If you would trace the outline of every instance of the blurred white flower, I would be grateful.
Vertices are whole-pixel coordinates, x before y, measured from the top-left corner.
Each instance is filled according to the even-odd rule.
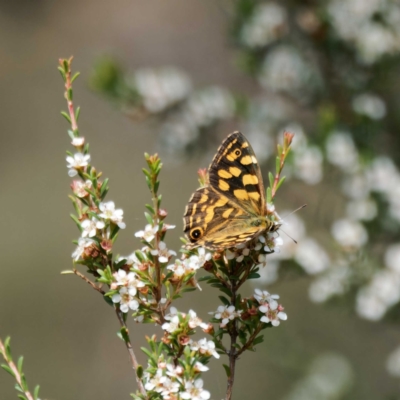
[[[353,376],[353,372],[349,361],[343,356],[333,353],[325,353],[317,357],[312,363],[306,376],[296,383],[290,393],[283,400],[337,400],[347,398],[352,386]]]
[[[162,111],[176,103],[186,98],[189,94],[191,90],[191,83],[189,77],[182,71],[173,67],[165,67],[157,69],[140,69],[136,71],[133,80],[133,84],[143,98],[145,108],[152,113],[157,113]]]
[[[295,261],[309,274],[312,275],[317,274],[327,269],[330,264],[330,260],[328,255],[325,251],[314,239],[310,238],[304,238],[297,243],[296,251],[294,257]]]
[[[400,377],[400,347],[397,347],[389,356],[387,359],[386,364],[386,368],[389,374],[395,377]]]
[[[328,16],[337,36],[343,40],[353,45],[359,56],[359,61],[365,64],[372,64],[379,60],[384,56],[398,53],[400,49],[399,41],[400,35],[399,23],[400,17],[400,5],[396,2],[388,0],[331,0],[328,5]],[[376,14],[379,14],[381,20],[376,21]]]
[[[367,169],[366,173],[370,190],[380,192],[387,193],[393,190],[396,186],[400,185],[400,175],[398,170],[392,159],[386,156],[380,156],[376,157]]]
[[[98,216],[104,219],[109,220],[110,220],[117,225],[120,229],[124,229],[127,225],[122,221],[123,217],[123,210],[121,209],[115,209],[115,204],[113,201],[109,201],[104,203],[105,202],[100,203],[99,208],[101,212]]]
[[[251,143],[257,157],[257,159],[260,164],[266,161],[270,157],[273,152],[274,144],[269,132],[271,128],[266,124],[262,124],[260,127],[258,124],[254,124],[248,123],[244,129],[244,132],[246,132],[246,136],[250,143]]]
[[[400,275],[400,243],[395,244],[391,245],[386,249],[385,256],[385,263],[386,267]]]
[[[386,114],[386,106],[383,100],[379,97],[368,93],[364,93],[359,95],[354,98],[352,102],[352,106],[354,111],[359,114],[364,115],[372,119],[377,120],[382,119]]]
[[[346,212],[348,217],[358,220],[367,221],[373,220],[377,215],[377,207],[376,203],[373,199],[369,198],[364,198],[366,199],[361,199],[349,201],[346,207]]]
[[[184,110],[188,117],[193,121],[196,126],[201,127],[207,126],[218,120],[230,118],[234,112],[235,105],[233,97],[230,92],[223,88],[217,86],[213,86],[193,93],[189,98],[185,105]]]
[[[327,158],[330,163],[336,166],[345,171],[351,171],[355,169],[358,164],[358,153],[353,141],[351,135],[346,132],[334,131],[329,136],[326,143]]]
[[[342,247],[347,248],[359,248],[366,244],[368,240],[368,234],[366,230],[363,225],[359,222],[354,220],[348,219],[341,219],[334,222],[331,229],[331,233],[334,238]]]
[[[332,266],[321,276],[320,276],[312,282],[309,288],[309,296],[312,301],[318,303],[324,302],[336,295],[341,295],[345,293],[348,288],[349,280],[351,275],[351,271],[348,265],[343,264],[339,265],[337,264]]]
[[[283,45],[272,49],[266,56],[259,77],[259,79],[261,86],[268,90],[289,92],[292,96],[297,91],[304,91],[305,88],[309,89],[314,84],[310,81],[315,77],[312,69],[310,65],[306,63],[302,57],[296,49],[289,46]]]
[[[370,192],[370,187],[368,183],[368,179],[364,173],[354,173],[356,174],[347,175],[344,180],[342,186],[342,190],[344,194],[351,198],[356,200],[359,199],[363,199],[368,196],[369,196]]]
[[[260,4],[255,8],[252,15],[242,28],[241,35],[241,39],[244,44],[250,47],[258,47],[267,45],[276,40],[286,33],[288,27],[286,11],[283,7],[275,3],[269,2]]]
[[[363,288],[358,291],[356,299],[356,311],[359,316],[366,319],[373,321],[379,321],[383,317],[387,310],[387,305],[378,297],[376,293],[372,291],[367,288]]]
[[[67,168],[69,168],[68,174],[71,178],[75,176],[79,173],[77,171],[82,169],[88,165],[90,161],[91,157],[89,154],[84,154],[80,152],[76,153],[72,156],[67,156],[66,159],[67,163],[68,161]]]
[[[270,260],[269,257],[266,261],[265,266],[261,266],[259,272],[258,270],[258,274],[261,276],[257,279],[254,279],[250,280],[250,283],[256,285],[262,284],[263,285],[269,285],[277,281],[278,277],[279,263],[277,260]]]
[[[322,164],[323,158],[321,150],[315,146],[310,146],[303,150],[294,153],[294,172],[295,176],[302,180],[306,183],[312,185],[319,183],[322,179],[323,175]]]

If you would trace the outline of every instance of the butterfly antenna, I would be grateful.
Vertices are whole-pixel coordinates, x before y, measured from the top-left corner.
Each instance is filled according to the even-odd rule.
[[[281,229],[279,230],[286,234],[296,245],[298,242],[286,232]]]
[[[285,216],[280,219],[283,219],[289,216],[302,209],[306,207],[307,205],[308,204],[303,204],[303,205],[294,210]]]

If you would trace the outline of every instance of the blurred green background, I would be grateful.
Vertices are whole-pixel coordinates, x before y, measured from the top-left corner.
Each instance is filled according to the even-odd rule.
[[[237,53],[228,36],[231,3],[212,0],[127,1],[75,0],[66,2],[17,0],[0,2],[0,180],[1,271],[0,280],[0,336],[11,335],[14,355],[25,355],[25,370],[30,386],[41,384],[41,399],[92,399],[129,398],[128,394],[134,391],[135,382],[123,343],[116,336],[118,325],[115,315],[99,295],[74,276],[61,276],[60,271],[71,268],[72,239],[79,237],[76,228],[68,216],[73,210],[68,199],[70,181],[65,166],[65,150],[69,148],[68,126],[59,113],[65,106],[62,81],[56,68],[59,57],[74,56],[74,68],[83,74],[74,84],[75,104],[81,106],[80,131],[90,143],[93,164],[110,179],[110,191],[107,198],[123,209],[127,227],[120,235],[116,249],[122,254],[129,254],[140,245],[133,234],[146,224],[143,214],[144,204],[149,198],[141,170],[144,165],[143,153],[158,151],[163,158],[163,147],[158,144],[156,121],[133,122],[88,87],[88,80],[97,57],[107,54],[119,59],[130,69],[152,66],[176,65],[189,73],[195,86],[216,84],[255,96],[259,89],[255,81],[235,67],[234,60]],[[265,341],[255,353],[244,354],[238,366],[234,399],[311,399],[303,394],[309,373],[319,372],[321,386],[339,380],[345,389],[331,399],[398,399],[399,381],[386,373],[385,366],[387,356],[399,343],[398,325],[386,321],[376,324],[357,318],[348,307],[315,305],[308,300],[306,277],[279,280],[269,290],[280,294],[289,318],[279,328],[268,330]],[[197,186],[196,170],[207,165],[220,140],[237,127],[232,120],[216,132],[210,153],[200,153],[180,164],[167,157],[161,177],[161,191],[168,214],[168,222],[178,226],[169,237],[169,247],[178,248],[184,207],[191,193]],[[324,191],[292,191],[285,203],[293,208],[305,202],[311,205],[300,214],[309,225],[319,227],[319,207]],[[189,294],[185,300],[203,318],[218,305],[217,293],[207,289],[201,293]],[[222,367],[214,360],[211,373],[204,374],[206,385],[214,399],[222,398],[225,391],[225,378]],[[144,335],[161,331],[156,327],[131,324],[136,348],[144,344]],[[0,373],[0,399],[15,398],[12,379],[5,373]],[[285,188],[279,197],[285,202],[285,192]]]

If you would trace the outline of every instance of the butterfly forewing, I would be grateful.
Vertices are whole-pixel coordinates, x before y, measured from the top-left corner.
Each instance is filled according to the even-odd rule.
[[[213,250],[230,248],[249,240],[265,230],[269,230],[272,225],[267,223],[265,217],[266,213],[264,187],[259,167],[253,150],[244,136],[239,132],[234,132],[223,141],[208,170],[209,178],[209,183],[206,187],[198,189],[192,196],[185,211],[184,220],[184,231],[190,242],[187,247],[203,246]]]
[[[234,132],[227,137],[221,145],[209,168],[209,176],[210,186],[227,198],[235,202],[242,208],[253,215],[265,215],[265,196],[263,183],[260,169],[252,147],[241,132]]]

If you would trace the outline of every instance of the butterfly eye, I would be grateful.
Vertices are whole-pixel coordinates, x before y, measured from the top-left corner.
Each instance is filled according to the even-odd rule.
[[[239,149],[238,149],[237,150],[236,149],[234,153],[238,158],[241,154],[241,150]]]
[[[195,228],[190,231],[190,238],[193,240],[197,240],[202,236],[203,232],[204,231],[200,228]]]

